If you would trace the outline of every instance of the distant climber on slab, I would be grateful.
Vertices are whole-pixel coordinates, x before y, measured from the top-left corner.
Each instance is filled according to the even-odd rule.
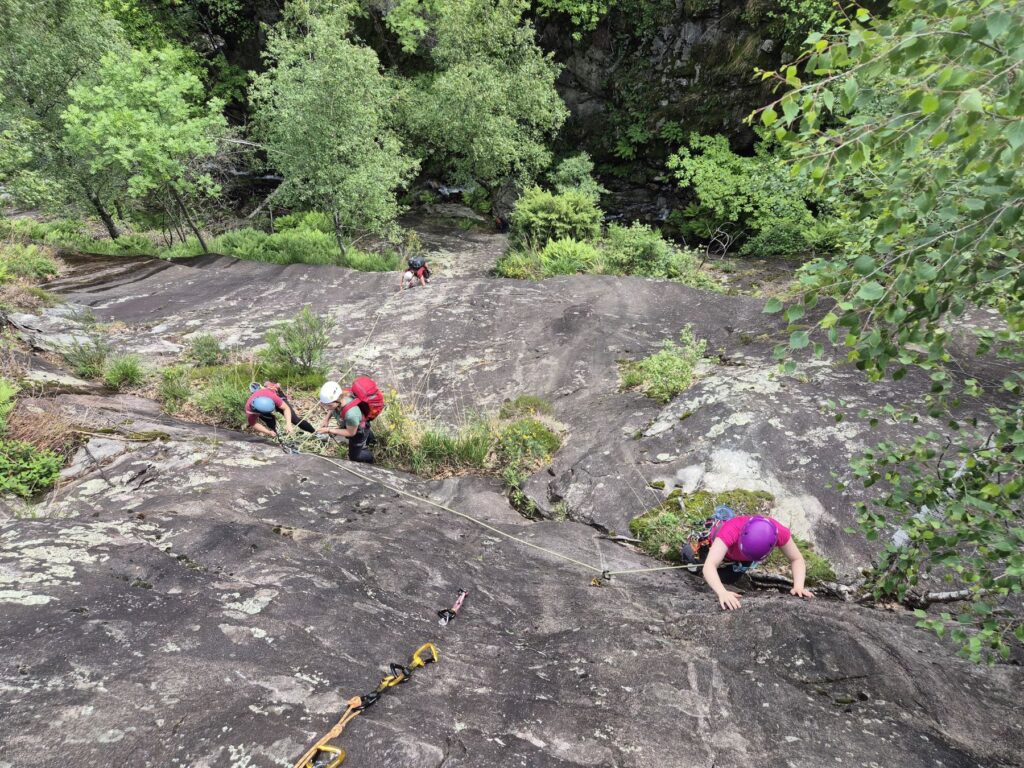
[[[374,457],[371,447],[376,441],[372,432],[371,423],[381,412],[385,405],[383,396],[375,382],[367,377],[358,377],[353,382],[351,388],[344,389],[334,381],[326,382],[320,390],[320,402],[326,412],[318,433],[348,438],[349,460],[365,463],[374,463]],[[339,425],[331,428],[330,423],[333,416]]]
[[[268,381],[260,385],[254,383],[250,385],[250,396],[245,405],[245,412],[249,428],[257,433],[271,437],[278,437],[276,413],[281,413],[284,417],[286,432],[290,434],[293,430],[293,425],[298,426],[305,432],[314,433],[316,429],[307,421],[299,417],[298,413],[288,400],[286,394],[279,384]]]
[[[432,273],[425,257],[417,255],[409,259],[407,267],[402,276],[400,284],[400,291],[404,291],[406,287],[411,287],[418,278],[423,288],[427,286]]]
[[[703,564],[702,575],[716,595],[723,610],[734,610],[741,607],[739,593],[727,590],[724,584],[732,584],[746,572],[754,568],[778,547],[789,560],[793,578],[793,587],[789,592],[795,596],[808,599],[814,598],[813,593],[805,588],[806,566],[804,559],[792,538],[790,530],[772,517],[736,515],[732,509],[721,504],[715,511],[715,515],[706,521],[704,530],[682,545],[681,556],[684,563]]]

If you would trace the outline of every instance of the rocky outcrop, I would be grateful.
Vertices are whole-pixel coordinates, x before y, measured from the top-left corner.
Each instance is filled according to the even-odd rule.
[[[0,765],[288,766],[339,717],[348,697],[370,691],[388,668],[427,640],[437,642],[442,658],[352,722],[341,739],[350,765],[419,768],[499,766],[662,768],[669,766],[1004,766],[1020,765],[1019,667],[973,667],[907,616],[820,598],[806,603],[783,593],[749,592],[739,612],[722,613],[699,579],[682,572],[624,573],[602,587],[590,586],[597,572],[642,569],[660,564],[603,536],[591,524],[618,531],[674,488],[770,490],[782,516],[849,573],[870,554],[857,537],[846,535],[858,491],[832,491],[825,484],[873,434],[864,425],[837,426],[823,399],[847,399],[853,407],[906,399],[914,382],[873,386],[832,361],[801,365],[795,376],[781,376],[769,356],[781,329],[755,299],[706,294],[673,283],[581,276],[531,284],[474,277],[489,245],[482,238],[459,279],[439,275],[428,289],[396,294],[396,277],[303,266],[281,267],[214,257],[142,271],[79,289],[69,275],[63,289],[103,320],[131,328],[115,342],[148,355],[199,330],[251,348],[270,325],[306,304],[339,320],[331,354],[339,366],[373,374],[440,420],[454,423],[469,410],[489,411],[524,391],[550,399],[569,432],[554,464],[525,486],[542,508],[566,501],[571,520],[527,522],[511,509],[497,480],[469,477],[430,482],[393,472],[293,454],[229,431],[178,422],[143,398],[64,394],[45,405],[88,416],[96,434],[45,506],[0,512],[0,722]],[[618,361],[648,354],[688,322],[708,343],[709,357],[696,385],[664,407],[618,387]],[[456,621],[441,629],[435,615],[464,587],[471,593]]]

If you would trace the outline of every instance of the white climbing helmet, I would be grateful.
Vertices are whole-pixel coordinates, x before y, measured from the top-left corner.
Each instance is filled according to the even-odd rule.
[[[319,397],[321,404],[327,405],[339,400],[342,394],[342,389],[340,385],[333,381],[329,381],[322,386],[319,393]]]

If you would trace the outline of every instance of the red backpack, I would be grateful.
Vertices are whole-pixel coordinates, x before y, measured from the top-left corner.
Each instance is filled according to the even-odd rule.
[[[353,382],[351,388],[344,391],[351,393],[354,399],[342,407],[340,414],[340,418],[343,424],[346,412],[353,407],[358,405],[363,415],[362,425],[375,419],[383,410],[385,406],[385,400],[375,381],[367,377],[357,377]]]

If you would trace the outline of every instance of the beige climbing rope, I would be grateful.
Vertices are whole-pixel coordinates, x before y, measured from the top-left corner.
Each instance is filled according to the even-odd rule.
[[[367,482],[375,484],[418,502],[426,504],[445,511],[471,522],[507,539],[558,558],[599,574],[601,579],[609,579],[613,576],[651,572],[684,569],[692,569],[693,565],[679,565],[609,571],[510,534],[486,522],[429,498],[413,493],[380,479],[372,477],[353,468],[346,463],[316,453],[308,453],[301,455],[315,456]]]

